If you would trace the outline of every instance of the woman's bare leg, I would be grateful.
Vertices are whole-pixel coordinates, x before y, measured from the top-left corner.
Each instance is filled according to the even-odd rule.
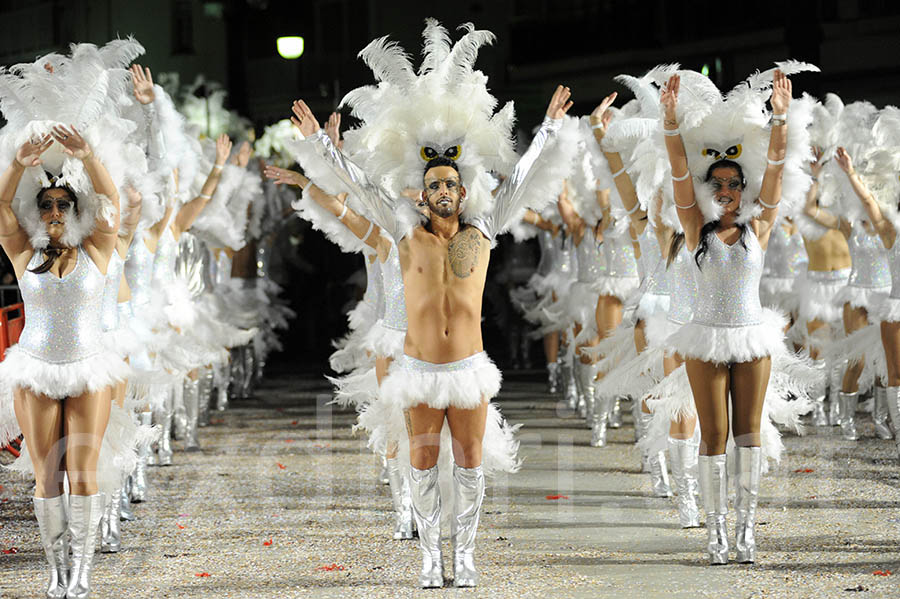
[[[811,338],[815,332],[826,326],[825,322],[819,319],[815,319],[807,322],[807,333]],[[810,357],[815,360],[819,359],[820,350],[811,345],[808,348]]]
[[[674,439],[685,440],[693,437],[697,419],[694,417],[684,417],[670,422],[669,436]],[[665,376],[667,376],[679,368],[684,361],[679,354],[668,356],[664,356],[663,369]]]
[[[771,370],[771,357],[763,357],[752,361],[733,364],[731,370],[732,426],[735,445],[742,447],[759,447],[762,410]]]
[[[32,461],[36,480],[35,497],[42,498],[53,498],[63,494],[63,407],[61,401],[37,394],[26,388],[15,388],[14,393],[14,409],[17,420],[26,442],[29,455]]]
[[[560,340],[559,331],[553,331],[555,332],[545,334],[543,337],[543,344],[546,362],[549,363],[555,363],[558,357]]]
[[[867,316],[867,310],[864,308],[855,308],[846,302],[843,307],[843,321],[845,333],[848,335],[863,328],[869,324]],[[853,393],[858,392],[858,381],[863,369],[863,361],[848,363],[842,381],[842,392],[847,393]]]
[[[694,359],[686,359],[685,364],[700,424],[701,432],[700,455],[708,456],[725,454],[728,435],[728,396],[730,384],[730,373],[728,367]]]
[[[900,322],[881,322],[881,333],[882,343],[885,354],[888,378],[887,383],[887,387],[895,387],[900,386]]]
[[[97,468],[101,444],[108,423],[111,403],[112,387],[98,392],[87,392],[79,396],[66,398],[64,408],[64,429],[66,440],[65,463],[72,495],[90,496],[98,493]]]
[[[382,381],[387,374],[389,368],[394,358],[383,356],[377,356],[375,364],[377,381],[379,386],[381,385]],[[388,444],[386,451],[385,458],[391,459],[396,457],[398,452],[398,444],[396,440],[392,440]]]

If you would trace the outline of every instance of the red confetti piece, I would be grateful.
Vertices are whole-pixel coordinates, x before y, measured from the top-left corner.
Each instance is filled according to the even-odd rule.
[[[321,571],[341,571],[346,570],[344,566],[334,563],[330,565],[321,566],[315,569]]]
[[[273,540],[271,539],[268,540],[263,542],[263,546],[270,546],[273,544]]]
[[[211,424],[222,424],[225,422],[224,419],[213,419],[209,422],[211,422]]]
[[[200,573],[196,573],[195,576],[198,577],[210,577],[210,574],[206,572],[202,572]]]
[[[279,469],[283,470],[286,469],[286,468],[287,467],[280,463],[276,463]]]
[[[180,524],[177,524],[178,529],[181,529],[182,530],[186,528],[186,527]]]
[[[292,443],[295,441],[292,439],[287,439],[286,438],[285,443]]]
[[[873,575],[882,576],[891,576],[892,572],[889,570],[877,570],[873,572]]]
[[[548,500],[552,500],[569,499],[569,497],[565,495],[561,495],[557,494],[559,495],[547,495],[546,498]]]
[[[810,473],[814,472],[814,469],[808,468],[800,468],[802,469],[797,469],[793,472],[798,473]]]
[[[291,425],[295,425],[295,427],[298,423],[298,421],[296,420],[291,422]]]
[[[8,549],[3,549],[2,552],[3,554],[8,555],[19,553],[17,547],[11,547]]]

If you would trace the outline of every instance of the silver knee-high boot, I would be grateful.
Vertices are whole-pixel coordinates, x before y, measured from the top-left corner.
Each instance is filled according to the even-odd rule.
[[[69,522],[68,527],[71,539],[72,557],[72,563],[66,595],[67,599],[84,599],[90,596],[90,581],[99,527],[99,523],[103,508],[103,501],[100,494],[89,496],[69,495]]]
[[[607,443],[609,414],[612,406],[613,398],[607,395],[595,394],[594,405],[594,415],[592,427],[592,434],[590,444],[593,447],[605,447]]]
[[[185,451],[191,452],[200,451],[198,439],[199,402],[200,382],[199,378],[195,379],[186,378],[183,384],[183,402],[185,410],[186,422],[184,439]]]
[[[561,368],[561,384],[563,387],[564,398],[567,406],[572,411],[576,410],[578,403],[578,396],[573,364],[571,360],[565,359]]]
[[[387,471],[395,516],[395,522],[393,530],[393,539],[398,540],[408,540],[414,538],[413,531],[413,518],[409,483],[407,477],[402,473],[399,458],[386,458]]]
[[[829,422],[828,415],[825,408],[826,398],[826,389],[829,378],[825,360],[815,360],[815,367],[821,371],[821,377],[818,382],[813,391],[813,402],[812,423],[815,426],[828,426]]]
[[[378,483],[382,485],[389,485],[390,481],[387,458],[381,457],[382,467],[378,479]]]
[[[610,414],[609,421],[609,428],[616,429],[621,428],[622,424],[621,402],[621,398],[617,396],[614,400]]]
[[[735,471],[735,510],[736,514],[735,535],[736,560],[740,563],[754,563],[756,554],[755,525],[761,468],[761,447],[744,447],[738,446],[736,450]]]
[[[451,539],[453,547],[454,579],[454,587],[475,587],[478,582],[478,575],[474,561],[475,541],[485,489],[485,481],[481,466],[470,468],[462,468],[455,464],[453,468],[454,488],[454,511],[451,521]]]
[[[842,402],[841,404],[840,396],[842,385],[843,374],[847,364],[847,360],[835,360],[830,369],[829,378],[829,424],[832,426],[839,426],[843,417]]]
[[[172,420],[173,438],[182,442],[185,438],[187,427],[187,420],[186,407],[184,402],[183,383],[189,379],[185,377],[181,384],[175,383],[176,391],[173,395]]]
[[[229,387],[230,371],[226,365],[220,365],[215,367],[214,374],[214,384],[216,388],[216,411],[223,411],[228,408],[229,400]]]
[[[548,362],[546,366],[548,378],[547,389],[548,394],[554,395],[558,392],[559,382],[559,364],[555,362]]]
[[[133,474],[125,476],[122,489],[119,498],[119,515],[120,521],[133,521],[135,518],[131,506],[131,497],[133,485]]]
[[[47,599],[65,599],[67,590],[69,574],[67,532],[68,528],[67,515],[65,503],[66,495],[61,495],[53,498],[33,498],[34,510],[39,527],[41,542],[49,567],[49,581],[46,593]]]
[[[578,368],[580,387],[580,392],[579,407],[584,406],[584,414],[588,427],[592,427],[595,415],[594,406],[594,385],[596,373],[596,367],[592,364],[583,364],[579,363]]]
[[[698,460],[700,489],[706,515],[706,524],[708,535],[707,551],[710,565],[716,565],[728,564],[728,541],[726,523],[726,518],[728,510],[727,497],[727,479],[726,454],[710,456],[699,455]]]
[[[163,405],[156,413],[156,420],[160,427],[160,437],[157,444],[156,458],[155,463],[159,466],[168,466],[172,464],[172,457],[173,453],[171,445],[174,397],[176,392],[181,393],[181,385],[177,383],[171,386],[167,394]]]
[[[213,380],[213,367],[206,367],[201,370],[199,381],[198,417],[197,421],[198,427],[207,427],[210,422],[210,405],[214,385]]]
[[[423,471],[410,466],[410,487],[412,499],[412,510],[419,536],[419,543],[423,560],[422,569],[419,578],[419,583],[422,588],[439,588],[443,586],[443,569],[441,547],[441,502],[437,466]]]
[[[656,497],[671,497],[672,493],[669,481],[667,463],[665,451],[652,452],[647,454],[646,459],[650,472],[651,485],[653,493]],[[653,414],[647,414],[642,411],[640,415],[642,422],[642,429],[645,435],[649,432],[650,424],[653,418]]]
[[[632,400],[632,417],[634,424],[634,442],[636,443],[640,441],[643,435],[641,428],[641,422],[640,415],[642,411],[641,407],[642,401],[636,398]]]
[[[886,440],[893,439],[894,435],[888,420],[888,411],[886,399],[886,391],[885,387],[879,386],[874,386],[874,395],[873,418],[876,436],[881,439]]]
[[[678,495],[676,501],[681,528],[695,528],[700,526],[700,516],[697,498],[699,494],[698,481],[698,450],[699,444],[692,439],[676,439],[669,436],[667,443],[672,473]]]
[[[120,550],[121,546],[120,513],[119,515],[120,499],[124,491],[120,488],[105,498],[105,503],[103,512],[100,522],[100,549],[102,553],[116,553]]]
[[[148,487],[146,471],[150,456],[152,450],[150,444],[139,447],[137,463],[133,475],[131,490],[130,500],[135,503],[140,503],[146,500]],[[139,425],[148,427],[152,426],[153,418],[153,413],[148,411],[139,413]],[[158,443],[162,443],[161,439]]]
[[[854,441],[858,440],[858,436],[856,426],[856,413],[858,405],[858,392],[849,393],[839,392],[840,411],[840,423],[842,438],[849,441]]]
[[[892,386],[885,388],[885,397],[888,410],[892,423],[894,431],[900,431],[900,387]],[[898,450],[900,450],[900,434],[895,437],[897,444]]]
[[[585,400],[585,390],[583,385],[585,378],[585,364],[582,364],[577,358],[573,362],[573,363],[576,399],[576,413],[579,418],[586,419],[587,415],[587,404]]]

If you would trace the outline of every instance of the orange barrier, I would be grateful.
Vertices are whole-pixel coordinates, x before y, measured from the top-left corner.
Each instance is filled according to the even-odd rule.
[[[24,304],[18,303],[0,309],[0,360],[4,359],[6,349],[17,342],[24,327],[25,317]]]

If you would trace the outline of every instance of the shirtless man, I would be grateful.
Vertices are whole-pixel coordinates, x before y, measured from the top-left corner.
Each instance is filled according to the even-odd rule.
[[[368,208],[377,224],[397,241],[405,290],[408,324],[403,356],[394,362],[382,386],[385,396],[396,398],[403,406],[410,443],[411,481],[414,514],[424,561],[419,583],[424,588],[444,586],[440,538],[441,509],[437,467],[440,434],[446,416],[453,441],[454,514],[451,519],[451,537],[454,550],[454,584],[458,587],[476,586],[478,577],[474,564],[474,542],[484,490],[482,446],[490,400],[499,392],[500,372],[483,351],[481,328],[482,299],[493,238],[521,216],[521,188],[550,137],[556,132],[571,105],[569,89],[560,85],[553,95],[541,127],[530,146],[496,194],[491,211],[466,223],[459,220],[467,192],[455,162],[441,156],[428,162],[423,172],[424,194],[431,216],[429,221],[405,232],[396,216],[404,200],[392,198],[332,144],[304,101],[294,102],[292,120],[351,193]]]
[[[842,320],[842,308],[833,304],[834,296],[848,283],[851,267],[851,260],[847,237],[839,228],[829,228],[819,223],[820,211],[818,203],[818,176],[825,161],[820,150],[815,149],[818,160],[811,165],[814,178],[808,193],[803,216],[797,219],[809,260],[806,280],[801,285],[799,319],[806,324],[810,357],[814,360],[820,360],[822,339],[831,337],[826,332],[838,331]],[[831,388],[828,414],[825,408],[826,395],[824,386],[817,389],[812,423],[816,426],[839,425],[838,395],[845,365],[843,361],[836,361],[832,364],[822,364],[828,371],[824,379]]]

